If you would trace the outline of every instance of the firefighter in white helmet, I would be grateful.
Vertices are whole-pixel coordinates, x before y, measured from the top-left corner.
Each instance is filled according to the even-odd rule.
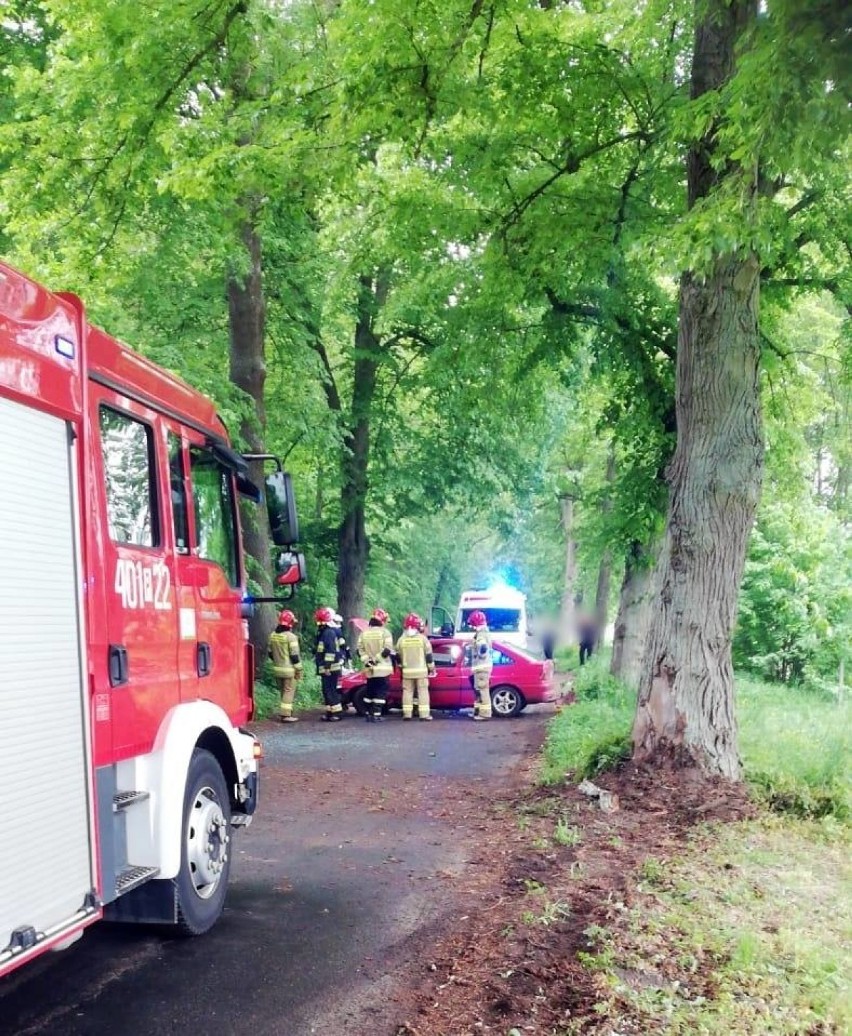
[[[358,642],[358,654],[367,677],[366,690],[363,700],[367,708],[366,721],[375,722],[380,720],[387,700],[388,680],[393,670],[393,641],[391,633],[386,626],[390,615],[382,608],[376,608],[370,618],[368,628],[361,633]]]
[[[303,667],[300,655],[300,646],[298,636],[291,630],[297,621],[293,611],[285,609],[279,613],[277,625],[269,640],[269,656],[272,661],[273,673],[279,688],[281,698],[279,720],[290,723],[297,721],[297,717],[293,715],[293,706],[296,688],[296,682],[302,678]]]
[[[413,715],[413,700],[416,692],[418,701],[418,716],[420,720],[431,721],[428,678],[435,675],[434,662],[431,645],[427,637],[420,631],[422,621],[416,613],[410,613],[404,620],[403,633],[397,641],[396,650],[402,673],[402,708],[404,720],[411,720]]]
[[[490,679],[493,662],[492,657],[492,646],[485,613],[477,609],[469,615],[467,622],[474,632],[471,644],[471,682],[474,689],[475,697],[473,720],[478,721],[491,720],[492,706],[490,691]]]

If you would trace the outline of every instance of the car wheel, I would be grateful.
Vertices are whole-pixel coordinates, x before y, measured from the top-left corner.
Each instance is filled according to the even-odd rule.
[[[355,689],[352,693],[350,700],[359,716],[367,716],[368,708],[364,700],[367,690],[366,685],[361,685]]]
[[[493,714],[500,718],[508,718],[516,716],[522,711],[526,704],[522,695],[518,689],[509,685],[499,685],[491,690],[492,708]]]
[[[196,749],[191,758],[187,779],[183,813],[183,833],[180,870],[175,880],[178,907],[177,928],[184,935],[199,935],[209,930],[219,918],[223,910],[231,862],[230,843],[230,829],[231,811],[227,784],[216,758],[206,750]]]

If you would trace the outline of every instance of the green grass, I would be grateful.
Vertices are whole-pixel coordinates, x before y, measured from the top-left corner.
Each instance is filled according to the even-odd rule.
[[[757,797],[774,810],[802,817],[832,816],[847,823],[852,817],[852,703],[787,685],[770,684],[751,679],[739,679],[736,689],[740,744],[745,776]],[[635,696],[609,677],[606,658],[599,658],[578,670],[575,679],[576,704],[565,709],[551,722],[545,748],[542,782],[549,784],[559,783],[569,773],[576,780],[597,774],[629,756],[631,726],[635,708]]]
[[[852,934],[852,873],[849,829],[831,821],[804,821],[766,816],[763,820],[714,828],[683,856],[640,876],[641,899],[609,929],[597,928],[593,941],[596,952],[582,955],[584,964],[604,976],[611,994],[598,1005],[610,1031],[621,1031],[620,1019],[628,1018],[634,1031],[663,1031],[674,1036],[744,1036],[847,1033],[852,1025],[852,989],[847,950]]]
[[[747,779],[760,799],[776,811],[815,817],[830,815],[842,821],[852,820],[852,701],[840,701],[823,694],[803,691],[797,688],[751,680],[740,680],[737,687],[741,753]]]
[[[559,783],[570,773],[576,779],[593,776],[629,756],[630,746],[629,736],[635,705],[635,695],[625,689],[608,674],[608,658],[596,658],[576,671],[574,685],[577,702],[563,710],[550,724],[545,747],[542,779],[545,784]]]
[[[270,664],[266,662],[260,679],[255,683],[255,719],[265,719],[277,715],[279,708],[280,696],[274,681]],[[321,703],[322,699],[319,679],[313,671],[306,671],[304,677],[297,685],[295,701],[295,714],[304,709],[315,707]]]

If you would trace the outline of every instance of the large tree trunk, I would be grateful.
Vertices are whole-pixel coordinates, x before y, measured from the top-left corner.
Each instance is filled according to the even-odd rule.
[[[347,634],[351,640],[355,637],[348,622],[349,618],[362,616],[364,608],[364,588],[369,557],[369,542],[366,532],[365,512],[368,489],[368,470],[370,450],[370,419],[376,389],[377,375],[381,360],[381,343],[374,330],[375,319],[385,301],[388,285],[386,275],[380,274],[375,280],[367,275],[360,277],[356,326],[354,338],[355,354],[351,416],[345,438],[341,465],[342,471],[341,503],[342,519],[339,531],[339,550],[337,580],[338,608],[346,623]]]
[[[612,563],[612,555],[609,548],[605,548],[599,566],[595,603],[595,623],[599,646],[604,643],[608,618]],[[612,510],[611,488],[615,475],[615,459],[614,452],[611,445],[607,458],[606,475],[607,491],[600,504],[600,510],[604,519]]]
[[[612,565],[611,552],[606,548],[599,564],[595,602],[595,626],[597,633],[597,642],[600,647],[605,640],[608,615]]]
[[[634,540],[627,554],[614,630],[612,655],[610,673],[633,690],[638,690],[641,677],[657,582],[657,557],[661,545],[659,541],[648,547]]]
[[[763,446],[758,377],[759,350],[757,329],[759,264],[752,254],[717,257],[707,272],[683,274],[680,291],[680,319],[676,376],[677,447],[668,472],[670,494],[660,588],[650,635],[633,732],[634,758],[638,761],[672,758],[736,780],[740,775],[735,716],[731,639],[748,538],[757,505],[762,477]],[[693,98],[720,87],[733,73],[737,44],[756,14],[756,0],[707,0],[699,6],[692,74]],[[719,172],[712,165],[713,130],[691,150],[686,161],[690,208],[717,188],[719,180],[744,175],[730,166]],[[744,176],[741,190],[750,189]]]
[[[230,271],[227,282],[230,345],[229,356],[231,382],[250,396],[254,404],[254,420],[244,420],[239,431],[250,452],[265,452],[264,434],[266,423],[264,389],[266,376],[265,355],[265,302],[262,283],[262,259],[260,238],[251,221],[247,219],[241,229],[241,239],[249,259],[248,272]],[[243,520],[243,538],[248,564],[248,575],[260,586],[260,596],[272,596],[270,561],[271,545],[266,521],[256,504],[244,504],[240,507]],[[248,624],[259,672],[265,658],[269,635],[275,624],[275,609],[270,605],[257,606]],[[250,466],[252,480],[260,486],[263,482],[263,463],[255,463]]]
[[[577,568],[576,557],[576,543],[574,539],[574,500],[569,496],[562,496],[560,500],[561,521],[565,538],[565,561],[561,605],[557,633],[557,644],[563,647],[574,643],[576,639],[575,602]]]

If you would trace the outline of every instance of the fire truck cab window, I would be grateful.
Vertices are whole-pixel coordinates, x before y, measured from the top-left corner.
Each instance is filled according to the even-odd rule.
[[[211,451],[193,446],[190,450],[190,462],[198,556],[216,563],[223,569],[230,585],[235,587],[239,585],[237,557],[236,515],[231,474],[216,459]]]
[[[174,535],[177,552],[186,555],[189,551],[189,538],[187,504],[184,474],[184,463],[181,439],[170,431],[168,437],[169,471]]]
[[[158,546],[160,541],[156,489],[156,471],[152,429],[141,422],[103,405],[99,412],[100,433],[103,457],[108,521],[110,536],[114,542],[150,548]]]

